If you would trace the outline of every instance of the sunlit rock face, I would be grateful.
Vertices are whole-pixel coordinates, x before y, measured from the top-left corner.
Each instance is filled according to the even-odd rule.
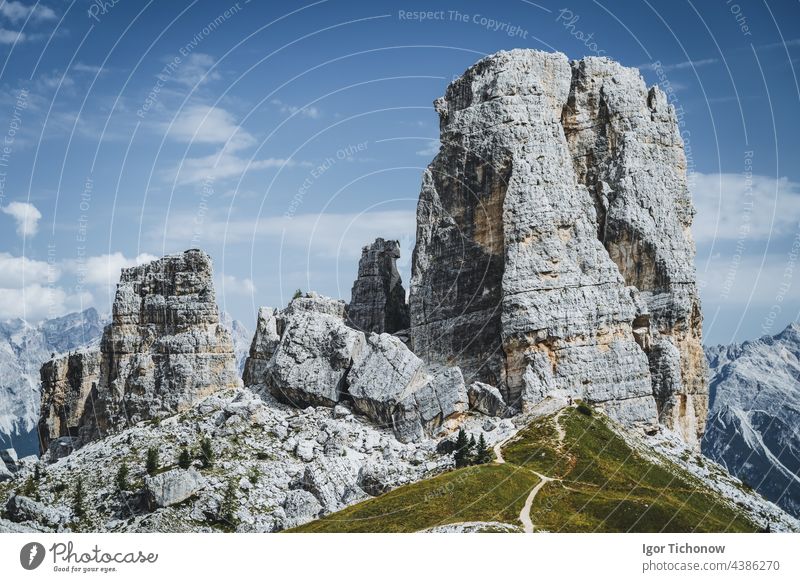
[[[101,371],[96,393],[87,406],[80,435],[84,442],[147,419],[157,418],[188,409],[191,405],[214,392],[241,385],[230,333],[221,323],[213,286],[211,259],[201,250],[190,250],[180,254],[170,255],[143,265],[123,270],[116,292],[111,323],[106,327],[101,343]]]
[[[686,184],[686,164],[675,115],[658,88],[647,89],[638,72],[601,57],[570,62],[563,54],[517,50],[491,55],[464,72],[435,104],[440,116],[442,148],[424,174],[417,214],[417,242],[413,259],[410,299],[412,349],[425,360],[462,367],[467,385],[477,380],[498,387],[507,404],[520,411],[551,395],[581,397],[603,406],[612,416],[629,423],[661,422],[695,445],[702,434],[707,406],[705,363],[700,346],[701,324],[694,272],[694,246],[689,233],[693,211]]]

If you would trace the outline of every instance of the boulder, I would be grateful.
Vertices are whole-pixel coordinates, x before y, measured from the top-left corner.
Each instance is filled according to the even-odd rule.
[[[514,413],[506,404],[499,390],[495,387],[479,382],[474,382],[468,389],[469,407],[483,414],[494,417],[506,417],[510,416]]]
[[[258,314],[256,330],[250,346],[249,356],[246,361],[243,376],[243,383],[247,386],[264,383],[266,368],[280,341],[279,323],[277,317],[277,310],[270,307],[260,307]]]
[[[292,311],[282,314],[285,324],[283,334],[273,356],[267,365],[265,379],[270,391],[276,398],[299,408],[310,406],[333,406],[339,402],[346,387],[345,377],[352,364],[354,356],[360,354],[364,341],[364,334],[345,326],[343,318],[323,312],[300,310],[294,307],[296,300],[290,305]]]
[[[285,529],[292,528],[316,519],[319,515],[323,508],[315,496],[310,492],[303,490],[289,490],[283,503],[283,507],[285,514],[285,519],[283,525]]]
[[[198,492],[205,485],[205,480],[195,468],[186,469],[176,468],[147,478],[145,485],[151,507],[162,508],[180,503],[188,499]]]

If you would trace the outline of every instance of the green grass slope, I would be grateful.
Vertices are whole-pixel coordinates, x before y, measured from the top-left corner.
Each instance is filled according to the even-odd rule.
[[[540,481],[538,474],[554,479],[543,484],[532,501],[529,515],[535,531],[571,532],[751,532],[759,529],[748,517],[668,459],[653,462],[629,446],[606,418],[596,414],[590,416],[569,408],[556,415],[537,419],[502,448],[503,462],[459,469],[397,489],[294,529],[303,532],[412,532],[443,525],[467,522],[502,522],[522,528],[520,514],[531,491]]]

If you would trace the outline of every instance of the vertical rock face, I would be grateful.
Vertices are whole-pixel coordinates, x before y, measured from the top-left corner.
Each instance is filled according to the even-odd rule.
[[[101,374],[97,392],[86,412],[85,429],[81,431],[81,438],[85,441],[140,421],[185,410],[193,403],[215,391],[239,385],[235,356],[230,334],[221,323],[213,289],[211,259],[200,250],[190,250],[181,254],[171,255],[141,266],[123,269],[116,293],[111,324],[106,327],[101,344]]]
[[[450,85],[436,106],[440,116],[442,149],[424,174],[417,214],[417,243],[413,259],[410,303],[412,348],[425,359],[461,366],[468,384],[478,380],[499,387],[505,402],[519,410],[552,394],[571,395],[599,403],[620,420],[650,422],[659,417],[693,443],[702,431],[705,389],[700,334],[700,319],[693,272],[694,247],[688,233],[693,211],[685,185],[685,162],[673,112],[658,89],[647,91],[638,73],[598,57],[570,63],[564,55],[518,50],[496,54],[480,61]]]
[[[379,237],[372,245],[363,248],[358,270],[358,276],[352,288],[351,302],[348,306],[348,323],[355,328],[368,333],[392,333],[409,328],[409,314],[405,290],[402,285],[401,278],[395,263],[400,256],[400,246],[398,241],[387,241]]]
[[[660,421],[681,433],[688,442],[696,443],[703,433],[708,405],[706,364],[701,343],[701,314],[695,278],[695,248],[690,231],[694,212],[686,180],[686,157],[675,116],[664,95],[657,87],[646,88],[637,70],[624,67],[608,59],[588,58],[572,63],[572,85],[562,121],[573,158],[577,179],[593,194],[597,215],[598,235],[627,284],[638,289],[645,306],[637,314],[636,325],[650,334],[639,342],[648,354]]]
[[[60,437],[78,437],[87,401],[99,382],[101,358],[99,349],[94,348],[72,353],[46,362],[40,369],[42,399],[40,413],[39,428],[40,449],[43,452],[49,449],[50,442]]]

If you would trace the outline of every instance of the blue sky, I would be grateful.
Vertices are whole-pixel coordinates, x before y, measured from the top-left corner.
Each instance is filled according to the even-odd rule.
[[[96,1],[0,2],[0,319],[22,316],[32,321],[93,305],[107,311],[120,268],[161,254],[201,246],[215,258],[219,304],[251,328],[259,305],[284,305],[297,287],[348,299],[361,247],[377,236],[399,238],[405,253],[399,264],[407,282],[421,172],[437,151],[438,121],[431,105],[452,78],[486,54],[519,47],[564,51],[571,59],[599,53],[640,69],[649,84],[661,82],[680,111],[697,213],[695,228],[707,343],[725,343],[777,332],[797,317],[800,309],[800,188],[797,67],[800,56],[800,11],[796,2],[568,2],[528,1],[354,2]],[[420,20],[417,11],[434,12]]]

